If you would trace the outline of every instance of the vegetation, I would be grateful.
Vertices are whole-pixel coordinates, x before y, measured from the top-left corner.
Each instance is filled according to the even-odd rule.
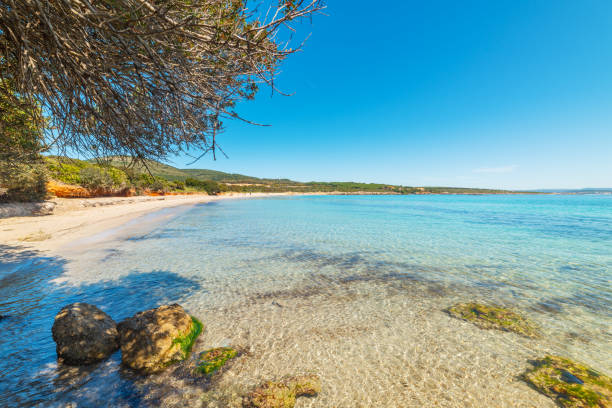
[[[476,303],[463,303],[452,306],[445,311],[450,315],[457,318],[471,322],[482,328],[489,329],[495,329],[514,332],[527,337],[538,337],[538,330],[537,326],[520,315],[502,307],[485,305]]]
[[[253,99],[262,83],[272,86],[281,62],[300,48],[291,38],[300,20],[311,17],[324,7],[322,0],[286,0],[270,3],[259,0],[175,0],[153,1],[117,0],[92,2],[52,0],[43,1],[5,0],[0,3],[0,78],[12,79],[17,93],[30,103],[41,106],[50,117],[50,125],[39,130],[63,154],[69,152],[92,156],[122,154],[141,160],[147,158],[165,158],[169,153],[184,152],[192,148],[207,153],[217,151],[216,137],[223,129],[223,120],[238,118],[235,108],[238,102]],[[17,105],[18,98],[7,92],[6,97]]]
[[[187,187],[192,187],[205,192],[211,195],[215,195],[219,193],[223,190],[220,184],[214,181],[210,180],[200,180],[192,178],[187,178],[184,183]]]
[[[197,363],[196,371],[209,377],[222,367],[230,360],[234,358],[238,355],[238,352],[232,348],[228,347],[222,347],[218,348],[214,348],[200,353]]]
[[[45,159],[47,172],[52,180],[70,185],[79,186],[90,191],[90,196],[101,195],[114,195],[186,193],[203,192],[212,195],[228,192],[298,192],[302,193],[319,192],[346,194],[362,193],[369,194],[470,194],[503,193],[507,191],[478,189],[413,187],[347,182],[314,182],[304,183],[283,179],[265,179],[204,169],[192,169],[184,170],[151,160],[135,163],[117,156],[88,161],[48,155]],[[51,192],[57,193],[57,186],[52,186]],[[79,191],[78,197],[89,196]]]
[[[302,396],[316,396],[321,390],[321,384],[317,375],[308,375],[306,376],[293,377],[279,382],[268,382],[253,391],[246,397],[244,407],[270,408],[293,408],[296,402],[296,398]]]
[[[17,95],[11,81],[0,78],[0,201],[35,201],[42,200],[46,194],[46,173],[44,163],[40,154],[42,147],[39,130],[39,124],[34,120],[35,116],[40,114],[40,108]]]
[[[584,365],[565,358],[554,356],[548,356],[534,362],[534,368],[524,373],[524,379],[540,392],[554,399],[562,408],[612,408],[612,379]]]
[[[502,190],[494,190],[430,187],[414,187],[348,182],[313,182],[305,183],[284,179],[263,179],[249,176],[202,169],[179,169],[169,165],[150,160],[138,163],[116,156],[87,161],[59,156],[51,156],[41,157],[38,151],[40,145],[36,143],[36,132],[31,132],[31,139],[24,138],[24,146],[33,150],[30,161],[26,163],[9,163],[8,157],[16,157],[8,154],[0,157],[0,186],[7,190],[6,186],[11,187],[9,196],[5,192],[0,199],[15,201],[29,201],[41,199],[45,196],[47,179],[52,181],[47,185],[49,192],[61,197],[86,197],[115,195],[164,194],[175,193],[186,194],[199,192],[214,195],[226,192],[294,192],[303,193],[320,192],[346,194],[362,193],[367,194],[470,194],[507,193]],[[10,145],[6,150],[15,149],[19,144],[12,140],[8,143],[2,138],[3,143]],[[30,147],[26,143],[33,143]]]
[[[192,316],[192,323],[191,330],[186,334],[173,340],[173,343],[179,344],[180,347],[183,354],[183,359],[188,357],[195,342],[197,338],[201,333],[203,329],[203,323],[196,318]]]

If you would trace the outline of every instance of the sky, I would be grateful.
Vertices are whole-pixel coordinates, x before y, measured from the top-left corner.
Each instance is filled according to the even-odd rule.
[[[291,97],[262,90],[254,101],[239,104],[238,111],[245,118],[272,126],[263,127],[232,121],[218,140],[229,158],[207,156],[189,167],[190,157],[172,157],[170,164],[183,168],[206,168],[267,178],[288,178],[300,181],[362,181],[417,186],[454,186],[517,189],[612,187],[612,2],[608,0],[571,0],[395,1],[328,0],[326,12],[298,28],[298,35],[310,36],[303,50],[284,62],[275,85]]]

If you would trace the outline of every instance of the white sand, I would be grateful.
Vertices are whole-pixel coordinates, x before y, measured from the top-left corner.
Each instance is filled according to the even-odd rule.
[[[218,200],[241,198],[253,198],[270,196],[291,195],[293,193],[232,193],[218,196],[209,196],[204,194],[163,196],[113,197],[81,199],[67,199],[57,198],[52,200],[57,204],[52,215],[40,216],[16,217],[0,219],[0,244],[11,246],[21,249],[30,249],[42,251],[55,251],[70,242],[102,232],[119,226],[135,218],[157,210],[184,205],[191,205]]]

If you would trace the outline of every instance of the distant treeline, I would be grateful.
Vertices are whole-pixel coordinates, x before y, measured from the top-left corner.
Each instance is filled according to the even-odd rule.
[[[123,188],[127,187],[143,190],[147,189],[159,192],[203,191],[209,194],[216,194],[229,191],[234,192],[321,192],[399,194],[473,194],[504,193],[508,191],[498,190],[443,187],[414,187],[372,183],[344,182],[298,182],[286,179],[266,179],[205,169],[181,169],[154,161],[148,161],[143,164],[131,165],[129,158],[112,157],[94,162],[90,161],[86,162],[73,159],[52,157],[47,159],[51,177],[63,182],[79,184],[90,188],[101,187]]]
[[[508,191],[498,190],[443,187],[415,187],[370,183],[346,182],[298,182],[286,179],[265,179],[204,169],[180,169],[154,161],[150,161],[136,165],[126,158],[115,157],[86,161],[64,157],[48,156],[43,158],[44,170],[36,180],[36,194],[20,194],[19,201],[36,200],[43,198],[42,183],[45,179],[51,193],[62,196],[132,195],[204,192],[213,195],[225,192],[321,192],[328,193],[335,192],[347,194],[363,193],[380,194],[485,194],[508,193]],[[32,188],[25,181],[21,180],[21,191],[27,192]]]

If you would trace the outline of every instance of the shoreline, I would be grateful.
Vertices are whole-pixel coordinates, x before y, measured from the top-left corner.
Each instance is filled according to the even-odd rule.
[[[307,406],[455,407],[459,405],[479,406],[554,407],[555,401],[537,392],[519,378],[542,356],[553,354],[583,362],[606,375],[611,364],[606,352],[607,318],[589,304],[569,303],[572,292],[554,285],[535,285],[545,272],[566,276],[575,272],[549,266],[539,269],[538,248],[531,244],[518,266],[503,233],[482,226],[474,230],[463,213],[439,226],[437,214],[454,203],[435,210],[431,225],[419,209],[397,213],[392,202],[382,217],[375,211],[349,211],[361,203],[331,198],[325,207],[319,201],[305,208],[300,199],[304,194],[246,194],[219,196],[204,195],[57,200],[54,215],[0,220],[0,246],[7,261],[3,329],[7,332],[2,371],[16,368],[0,401],[42,401],[49,404],[93,404],[174,406],[181,405],[242,407],[242,397],[263,382],[305,373],[317,373],[323,385],[321,394]],[[118,322],[139,311],[177,302],[207,326],[192,348],[194,357],[212,348],[231,347],[244,352],[209,383],[184,376],[194,359],[150,377],[125,375],[118,352],[92,370],[69,367],[57,362],[50,334],[54,314],[68,303],[93,303]],[[536,338],[505,331],[489,330],[446,313],[450,306],[470,302],[501,305],[535,322],[542,334]],[[25,225],[51,235],[45,240],[6,245],[4,237],[23,235]],[[31,353],[17,353],[21,346],[11,338],[29,338]],[[245,199],[294,195],[297,199],[241,201]],[[197,205],[235,198],[229,208],[224,205]],[[349,228],[339,230],[332,220],[345,208],[339,221]],[[471,199],[473,215],[480,211],[479,197]],[[587,265],[579,253],[569,265]],[[444,245],[431,246],[427,240],[431,235]],[[452,227],[458,222],[467,227],[459,232]],[[529,231],[510,242],[523,242]],[[493,259],[485,253],[492,248],[498,256]],[[509,231],[506,223],[489,222]],[[419,230],[426,223],[436,229]],[[527,205],[519,214],[531,213]],[[51,220],[57,231],[48,230]],[[510,212],[510,219],[523,220]],[[309,216],[319,210],[323,216]],[[12,250],[20,255],[11,259]]]
[[[52,213],[47,215],[36,215],[0,218],[0,245],[11,247],[18,250],[32,250],[54,252],[68,244],[78,240],[87,238],[119,227],[137,218],[163,209],[200,204],[229,199],[258,198],[279,196],[306,195],[294,193],[236,193],[224,195],[214,196],[202,194],[154,196],[86,198],[81,199],[69,198],[57,198],[52,200],[56,205]]]
[[[258,198],[288,196],[367,195],[400,195],[393,193],[361,192],[290,192],[268,193],[261,192],[247,193],[230,192],[215,196],[204,194],[176,194],[160,196],[151,196],[76,198],[54,198],[41,204],[51,204],[51,212],[44,214],[19,215],[0,218],[0,244],[18,250],[56,251],[72,242],[100,234],[106,231],[115,229],[139,217],[164,209],[230,199]],[[413,195],[488,195],[492,193],[417,193]],[[513,192],[493,195],[516,195],[525,193]],[[24,207],[30,203],[23,203]]]

